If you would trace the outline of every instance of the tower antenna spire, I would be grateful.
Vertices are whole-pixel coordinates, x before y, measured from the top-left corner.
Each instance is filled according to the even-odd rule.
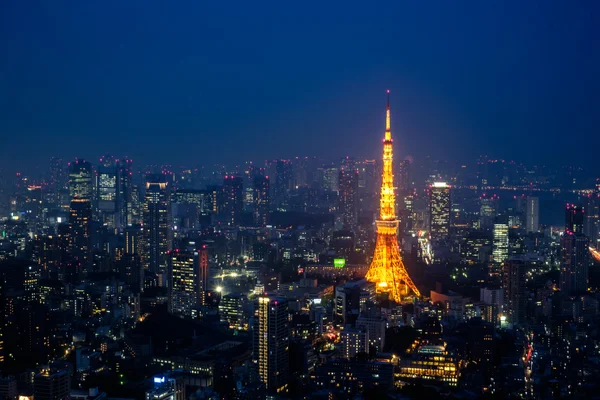
[[[386,123],[385,136],[385,140],[391,140],[391,119],[390,98],[390,91],[388,88],[387,92],[387,96],[386,117]]]

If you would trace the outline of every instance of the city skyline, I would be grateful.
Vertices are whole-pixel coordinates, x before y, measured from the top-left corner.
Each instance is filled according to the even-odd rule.
[[[209,164],[225,159],[228,164],[243,159],[290,158],[300,154],[377,158],[378,151],[373,140],[380,128],[380,92],[389,88],[394,94],[399,159],[405,156],[462,159],[488,153],[495,158],[530,159],[534,162],[593,165],[584,155],[599,145],[596,89],[600,81],[594,73],[599,63],[597,44],[592,39],[599,28],[592,23],[600,8],[596,3],[580,3],[570,7],[553,1],[540,8],[533,4],[448,5],[441,2],[431,10],[419,5],[390,5],[381,16],[378,8],[360,11],[349,6],[340,10],[329,5],[314,15],[309,8],[291,11],[285,7],[257,8],[235,7],[227,12],[218,5],[163,8],[153,2],[145,2],[141,8],[125,8],[115,4],[41,7],[31,15],[19,4],[2,4],[5,32],[0,44],[8,55],[0,83],[3,94],[0,110],[0,130],[3,134],[2,168],[59,155],[66,159],[79,155],[92,160],[94,155],[125,153],[141,163],[161,162],[190,164],[201,158]],[[223,130],[234,142],[225,155],[205,150],[220,144]],[[182,145],[165,147],[158,144],[166,137],[178,137]],[[575,141],[563,139],[575,134],[588,144],[583,148]],[[327,17],[335,12],[339,21],[330,24]],[[14,152],[27,144],[28,152]]]
[[[600,200],[600,171],[597,160],[600,96],[600,3],[591,0],[530,2],[499,1],[475,2],[303,3],[108,0],[103,2],[0,2],[0,211],[0,392],[7,400],[265,400],[524,399],[595,398],[600,391]]]

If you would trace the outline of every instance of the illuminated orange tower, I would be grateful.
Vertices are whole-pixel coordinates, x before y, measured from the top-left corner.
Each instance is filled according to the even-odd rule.
[[[380,218],[376,221],[377,231],[377,241],[373,259],[366,276],[367,281],[376,283],[376,289],[378,293],[388,292],[391,300],[401,302],[403,296],[407,296],[410,290],[419,298],[420,293],[409,276],[405,268],[400,254],[397,234],[399,223],[396,217],[395,208],[395,198],[393,176],[393,141],[391,135],[391,118],[389,96],[389,89],[387,95],[386,125],[384,141],[382,181],[380,199]]]

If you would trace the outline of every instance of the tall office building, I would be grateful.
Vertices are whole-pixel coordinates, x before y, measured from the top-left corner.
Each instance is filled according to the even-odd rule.
[[[296,189],[302,187],[308,186],[309,170],[309,161],[308,157],[296,157],[293,161],[293,181],[292,188]]]
[[[289,335],[288,312],[288,303],[286,299],[266,296],[259,296],[255,316],[253,355],[253,360],[257,367],[259,379],[265,384],[268,391],[273,392],[282,392],[287,390],[289,365]]]
[[[50,161],[50,168],[48,180],[47,197],[47,201],[52,204],[57,205],[59,204],[59,195],[60,191],[64,189],[66,182],[66,177],[65,170],[62,158],[56,157],[52,157]]]
[[[233,176],[225,176],[223,183],[223,195],[224,201],[223,208],[223,212],[227,223],[231,225],[239,225],[241,216],[243,209],[243,180],[241,177]]]
[[[406,159],[400,161],[399,165],[398,174],[398,188],[400,196],[404,196],[411,191],[410,176],[410,160]]]
[[[498,222],[494,224],[493,249],[493,261],[497,263],[501,263],[505,262],[508,258],[509,254],[509,231],[508,224],[502,222]]]
[[[268,176],[256,176],[253,181],[254,191],[254,223],[258,226],[264,227],[269,223],[270,200],[270,182]]]
[[[276,206],[280,208],[286,208],[289,198],[290,190],[293,184],[293,175],[292,164],[290,160],[275,160],[275,182],[273,186],[273,201]]]
[[[339,173],[339,183],[338,208],[340,213],[343,229],[355,231],[358,219],[358,187],[359,173],[354,163],[347,163],[341,167]]]
[[[120,227],[125,227],[134,224],[134,219],[133,186],[133,162],[130,158],[120,159],[118,166],[118,208],[120,220]]]
[[[539,232],[539,197],[526,197],[526,226],[527,232]]]
[[[178,230],[194,229],[198,229],[200,220],[200,216],[212,213],[212,201],[208,191],[204,190],[186,189],[179,189],[172,194],[172,205],[174,224],[178,226]]]
[[[561,242],[562,258],[560,276],[560,287],[561,291],[569,295],[575,295],[585,293],[588,288],[588,276],[590,259],[589,254],[589,238],[583,234],[584,224],[584,211],[582,207],[567,203],[565,217],[565,231],[561,238]]]
[[[359,172],[359,188],[365,192],[370,194],[374,194],[377,189],[377,165],[376,160],[365,160],[357,164]]]
[[[176,315],[184,317],[191,317],[193,309],[205,303],[205,293],[203,289],[205,285],[203,281],[201,262],[201,257],[199,251],[190,251],[175,249],[169,253],[169,312]]]
[[[332,192],[339,192],[339,168],[331,166],[329,167],[323,167],[323,179],[322,186],[325,191]]]
[[[71,201],[69,219],[68,249],[67,250],[70,257],[70,262],[72,263],[66,272],[66,277],[72,283],[78,281],[82,266],[84,268],[90,259],[91,249],[91,233],[92,211],[91,201],[86,198],[80,198],[76,197]]]
[[[131,219],[131,225],[139,224],[143,223],[144,199],[140,190],[140,187],[136,184],[131,185],[131,207],[130,211]]]
[[[447,239],[448,238],[450,223],[451,199],[451,190],[449,185],[445,182],[436,182],[431,185],[430,192],[429,210],[430,224],[430,230],[431,238],[434,242]]]
[[[222,296],[222,297],[219,303],[219,309],[220,319],[222,322],[226,322],[230,329],[243,330],[247,330],[247,318],[245,318],[244,310],[244,306],[247,300],[245,294],[235,293]]]
[[[100,159],[100,164],[97,172],[96,191],[97,211],[101,223],[111,228],[115,228],[120,225],[120,219],[118,215],[118,197],[119,193],[118,182],[119,184],[117,162],[111,155],[106,155]]]
[[[493,229],[493,225],[497,215],[499,208],[499,197],[495,195],[488,197],[484,196],[480,198],[480,215],[479,224],[481,230],[489,230]]]
[[[71,199],[76,198],[82,198],[93,199],[93,172],[92,165],[88,162],[82,159],[77,159],[69,164],[69,178],[68,176],[69,195]]]
[[[170,204],[169,187],[161,175],[148,175],[146,182],[146,190],[144,202],[143,221],[143,235],[145,247],[144,258],[145,267],[153,273],[165,273],[167,265],[167,252],[171,247]]]
[[[504,268],[503,281],[504,303],[504,313],[511,324],[516,325],[521,325],[525,323],[526,309],[526,294],[525,285],[526,281],[527,265],[524,261],[517,259],[511,259],[505,263]]]
[[[141,225],[137,225],[133,226],[129,226],[124,229],[125,246],[124,253],[119,263],[119,272],[122,280],[129,285],[133,293],[140,293],[143,287],[143,280],[144,276],[141,257],[144,251],[143,241],[142,237],[143,231]]]

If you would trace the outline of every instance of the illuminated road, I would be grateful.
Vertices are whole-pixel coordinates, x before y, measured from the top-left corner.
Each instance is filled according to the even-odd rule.
[[[589,248],[590,252],[594,258],[597,262],[600,262],[600,251],[599,251],[594,248],[590,246]]]

